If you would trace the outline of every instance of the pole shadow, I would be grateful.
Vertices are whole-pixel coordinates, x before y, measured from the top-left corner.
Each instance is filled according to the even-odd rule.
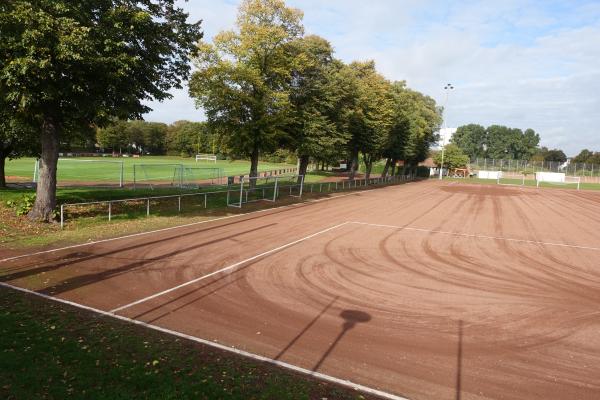
[[[281,357],[313,326],[321,317],[323,315],[328,311],[339,298],[337,295],[332,301],[325,306],[317,316],[310,321],[308,325],[293,338],[274,358],[274,360],[278,360]]]
[[[357,310],[344,310],[340,313],[340,317],[344,319],[345,321],[342,326],[342,330],[341,331],[333,342],[312,369],[313,371],[317,371],[328,357],[343,337],[348,331],[352,329],[359,323],[367,323],[372,319],[371,315],[365,312]]]
[[[462,371],[463,346],[463,320],[459,320],[458,333],[457,358],[456,383],[456,400],[461,400]]]

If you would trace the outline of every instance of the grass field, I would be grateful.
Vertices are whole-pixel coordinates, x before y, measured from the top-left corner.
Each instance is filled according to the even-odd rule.
[[[0,382],[0,397],[7,399],[45,398],[54,399],[72,398],[123,399],[141,398],[148,399],[310,399],[318,398],[365,399],[352,390],[341,388],[212,348],[191,343],[168,335],[150,331],[108,318],[100,318],[90,313],[67,306],[44,301],[7,288],[0,288]]]
[[[234,161],[220,160],[216,162],[203,161],[197,162],[192,158],[187,158],[164,156],[147,156],[142,158],[101,158],[97,157],[87,158],[83,157],[79,158],[61,159],[58,166],[57,179],[59,184],[65,184],[69,182],[104,185],[119,185],[121,162],[123,162],[124,184],[131,184],[134,179],[134,165],[154,165],[145,171],[138,167],[136,180],[144,180],[149,178],[146,174],[160,178],[166,182],[173,178],[175,165],[181,165],[192,168],[220,168],[225,176],[248,174],[250,162],[242,160]],[[6,174],[9,181],[31,182],[33,178],[35,159],[31,158],[22,158],[14,160],[7,161],[6,168]],[[295,167],[295,165],[259,162],[259,171],[268,171]],[[207,175],[198,178],[211,178]]]

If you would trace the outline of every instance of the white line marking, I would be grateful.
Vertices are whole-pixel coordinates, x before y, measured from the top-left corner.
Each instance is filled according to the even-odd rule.
[[[46,299],[89,311],[105,316],[141,326],[188,340],[242,356],[255,360],[271,364],[326,381],[369,394],[392,400],[409,400],[409,399],[356,383],[329,375],[307,369],[291,364],[227,346],[207,340],[165,328],[111,313],[73,302],[39,293],[2,282],[0,282],[0,286],[9,288]]]
[[[420,232],[441,234],[454,236],[496,240],[521,243],[532,244],[547,246],[553,246],[589,250],[596,251],[600,251],[600,247],[596,247],[576,245],[560,243],[546,242],[522,239],[500,237],[496,236],[481,235],[447,231],[443,231],[418,228],[403,226],[398,226],[382,224],[377,224],[354,221],[348,223],[368,226],[381,227],[402,230],[416,231]]]
[[[125,305],[121,306],[109,311],[111,313],[115,313],[147,301],[156,298],[184,287],[206,279],[213,276],[236,268],[246,263],[257,259],[307,240],[345,225],[349,222],[344,222],[317,232],[312,234],[280,246],[251,257],[215,271],[173,287],[146,297]]]
[[[334,200],[340,198],[359,194],[384,188],[388,188],[391,186],[383,186],[367,190],[355,191],[350,193],[342,194],[330,197],[304,201],[299,203],[290,204],[261,210],[254,211],[217,218],[197,222],[181,225],[143,232],[117,237],[88,242],[69,246],[52,249],[0,259],[0,263],[6,262],[37,255],[44,254],[80,247],[124,239],[177,229],[214,222],[220,221],[233,218],[246,216],[258,213],[268,212],[279,209],[297,207],[304,204],[311,203],[316,203],[324,201]]]

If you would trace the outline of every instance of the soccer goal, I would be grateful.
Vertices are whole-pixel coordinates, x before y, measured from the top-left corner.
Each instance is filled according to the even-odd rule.
[[[181,187],[183,174],[181,171],[184,168],[183,164],[154,163],[156,164],[133,164],[133,182],[134,190],[140,186],[147,186],[153,189],[158,186],[174,186]]]
[[[217,162],[217,156],[213,154],[197,154],[195,158],[195,161],[198,162],[203,161],[207,161],[215,163]]]
[[[227,205],[233,207],[241,208],[243,204],[261,201],[274,202],[279,198],[286,196],[297,197],[302,197],[304,182],[304,176],[300,175],[288,175],[284,176],[279,176],[257,177],[250,178],[246,176],[242,176],[237,181],[230,176],[227,192]]]
[[[507,173],[509,174],[502,174],[498,177],[497,182],[498,185],[511,186],[525,186],[525,174],[511,173]]]
[[[181,168],[176,170],[176,175],[173,180],[174,185],[178,185],[183,188],[199,188],[203,186],[214,185],[218,185],[222,184],[223,178],[223,169],[215,167],[194,167],[182,166]]]
[[[480,179],[485,179],[496,180],[501,179],[503,175],[502,171],[478,170],[480,171],[477,171],[477,178]]]
[[[124,187],[124,165],[123,161],[113,160],[100,160],[59,158],[57,164],[57,186],[70,186],[74,187],[78,186],[95,187]],[[35,183],[39,181],[39,171],[40,161],[39,159],[34,163],[33,182]]]
[[[544,172],[536,172],[536,186],[540,187],[541,184],[545,183],[553,185],[571,185],[576,186],[577,190],[580,190],[581,177],[575,176],[568,176],[564,173]]]

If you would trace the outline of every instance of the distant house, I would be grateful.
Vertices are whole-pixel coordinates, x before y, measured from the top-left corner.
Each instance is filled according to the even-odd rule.
[[[454,134],[457,130],[457,128],[441,128],[439,132],[437,132],[440,138],[436,145],[432,146],[432,150],[441,150],[442,147],[450,143],[451,140]]]

